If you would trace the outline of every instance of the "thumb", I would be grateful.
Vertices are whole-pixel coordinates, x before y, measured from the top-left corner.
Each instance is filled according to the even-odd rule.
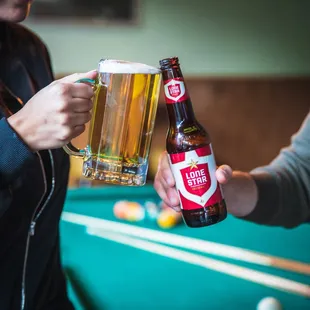
[[[225,184],[230,181],[230,180],[232,177],[232,168],[230,166],[226,165],[219,166],[216,172],[216,177],[219,183],[221,184]]]
[[[69,83],[73,83],[80,79],[86,79],[84,78],[91,79],[95,79],[97,74],[97,70],[96,69],[85,73],[75,73],[64,77],[58,80],[58,81],[63,82]]]

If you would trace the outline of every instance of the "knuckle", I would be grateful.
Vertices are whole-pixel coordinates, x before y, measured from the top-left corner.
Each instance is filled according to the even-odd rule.
[[[155,176],[154,182],[153,186],[156,191],[158,191],[160,186],[157,176]]]
[[[86,127],[84,126],[86,125],[81,125],[76,128],[74,136],[77,136],[84,132]]]
[[[71,85],[67,83],[59,83],[58,86],[58,92],[60,96],[66,96],[70,94]]]
[[[89,100],[93,97],[94,93],[94,92],[93,88],[89,85],[85,83],[81,83],[79,86],[81,89],[83,93],[86,98],[89,98]]]
[[[166,151],[165,151],[161,153],[158,160],[158,167],[165,167],[167,162],[167,155]]]
[[[172,171],[168,168],[163,168],[161,172],[163,177],[165,178],[169,178],[172,177]]]
[[[155,190],[161,199],[164,199],[166,195],[166,193],[162,186],[161,187],[161,183],[157,181],[156,184],[154,182],[154,186],[153,184]]]
[[[69,114],[68,114],[65,113],[61,115],[60,120],[60,124],[63,125],[68,125],[70,121],[70,117]]]
[[[79,133],[81,133],[85,131],[86,126],[84,125],[80,126],[81,128],[80,127]]]
[[[94,86],[93,88],[91,85],[88,87],[88,90],[90,98],[92,98],[94,96],[95,92]]]
[[[156,186],[159,186],[161,181],[161,177],[162,179],[161,175],[161,171],[158,169],[156,172],[154,179],[154,185],[156,182]]]
[[[71,129],[68,127],[64,128],[63,128],[60,133],[59,136],[59,140],[63,141],[67,141],[70,140],[71,134]]]
[[[66,100],[60,100],[58,106],[58,110],[59,112],[63,112],[67,110],[69,106],[69,102]]]

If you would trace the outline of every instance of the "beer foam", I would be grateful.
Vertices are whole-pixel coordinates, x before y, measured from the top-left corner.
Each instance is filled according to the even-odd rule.
[[[160,69],[145,64],[139,63],[120,60],[108,59],[104,60],[102,60],[99,64],[99,72],[102,73],[111,73],[130,74],[157,74],[161,72]]]

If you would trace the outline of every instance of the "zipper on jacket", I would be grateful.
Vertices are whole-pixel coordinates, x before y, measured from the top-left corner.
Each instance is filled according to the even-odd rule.
[[[43,177],[44,185],[44,192],[37,205],[32,215],[30,224],[27,237],[26,244],[24,259],[23,264],[22,278],[21,293],[21,310],[25,310],[26,294],[26,273],[28,257],[29,251],[30,239],[35,233],[35,228],[37,221],[47,205],[50,200],[55,188],[55,170],[54,161],[52,153],[49,149],[48,151],[51,163],[52,179],[51,189],[48,196],[40,209],[41,202],[42,204],[43,199],[47,192],[47,184],[46,175],[42,158],[38,151],[36,153],[38,156]]]

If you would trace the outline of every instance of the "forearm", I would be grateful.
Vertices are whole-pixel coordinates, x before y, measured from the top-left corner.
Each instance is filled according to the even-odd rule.
[[[252,212],[243,218],[258,223],[269,225],[291,228],[310,221],[310,114],[306,118],[302,126],[297,134],[293,136],[291,145],[281,150],[280,154],[268,165],[264,167],[258,168],[251,172],[251,175],[256,184],[258,192],[258,198],[257,203]]]
[[[284,168],[280,169],[277,173],[276,168],[271,165],[262,169],[255,170],[250,173],[235,171],[232,178],[229,182],[229,186],[224,185],[223,190],[227,205],[228,212],[235,216],[255,223],[273,226],[293,227],[310,220],[310,214],[309,195],[306,194],[301,185],[298,174]]]
[[[310,193],[309,189],[310,175],[310,168],[301,161],[296,160],[294,154],[289,150],[284,150],[280,156],[270,165],[256,170],[251,173],[258,190],[258,200],[256,205],[251,213],[243,218],[247,220],[262,224],[276,226],[282,226],[288,228],[295,227],[310,220]]]

